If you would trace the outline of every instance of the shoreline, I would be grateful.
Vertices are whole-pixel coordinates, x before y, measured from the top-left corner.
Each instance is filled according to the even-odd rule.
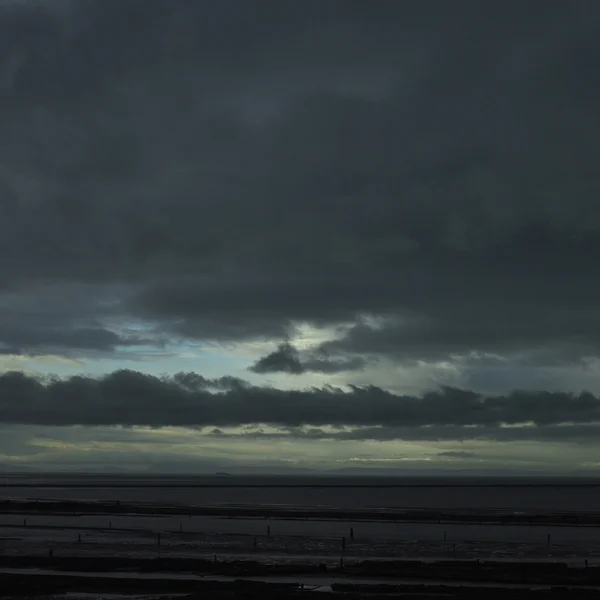
[[[306,521],[333,521],[435,524],[506,525],[532,527],[541,526],[564,527],[600,527],[600,512],[590,511],[536,511],[493,509],[430,509],[408,508],[369,508],[365,509],[312,506],[268,505],[249,504],[245,505],[215,504],[201,505],[124,502],[117,500],[63,500],[5,499],[0,501],[0,514],[59,516],[93,515],[207,516],[231,519],[278,519]]]

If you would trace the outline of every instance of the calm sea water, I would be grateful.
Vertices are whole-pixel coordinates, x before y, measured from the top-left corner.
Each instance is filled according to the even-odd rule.
[[[62,474],[50,475],[26,475],[4,474],[0,476],[0,498],[67,498],[195,504],[273,504],[339,507],[347,508],[358,507],[485,508],[550,511],[600,511],[600,480],[576,478],[521,478],[413,477],[407,478],[369,477],[229,476],[154,476]],[[125,487],[136,485],[147,487]]]

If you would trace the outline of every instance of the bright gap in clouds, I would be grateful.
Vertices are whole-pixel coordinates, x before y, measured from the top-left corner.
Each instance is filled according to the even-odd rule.
[[[318,442],[293,439],[283,440],[258,440],[244,435],[247,431],[230,431],[225,444],[219,442],[219,436],[181,428],[150,429],[146,428],[76,428],[58,430],[50,428],[18,429],[2,439],[0,458],[4,467],[46,469],[56,465],[64,469],[77,469],[85,467],[101,470],[117,465],[123,469],[159,471],[174,469],[179,472],[211,473],[220,470],[230,469],[234,472],[255,467],[313,470],[317,472],[349,468],[399,469],[403,472],[419,474],[428,471],[507,473],[525,471],[551,472],[547,464],[550,456],[554,455],[554,470],[564,473],[568,471],[593,473],[597,468],[584,447],[562,443],[559,452],[545,444],[522,442],[499,446],[493,443],[473,441],[458,445],[439,442],[418,443],[392,442]]]

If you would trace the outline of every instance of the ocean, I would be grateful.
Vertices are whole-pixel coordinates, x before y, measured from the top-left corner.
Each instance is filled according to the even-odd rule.
[[[600,511],[600,480],[595,478],[555,477],[535,478],[513,477],[423,477],[318,476],[158,475],[43,474],[0,474],[0,498],[98,499],[120,501],[147,501],[170,504],[223,504],[240,503],[258,505],[322,506],[336,508],[359,508],[510,509],[516,511]]]

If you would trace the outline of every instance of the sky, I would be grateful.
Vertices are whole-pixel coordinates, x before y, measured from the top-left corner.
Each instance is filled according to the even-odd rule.
[[[0,0],[0,466],[5,469],[181,471],[388,469],[398,473],[596,472],[600,466],[600,172],[600,80],[600,4],[594,0],[454,0],[302,0]]]

